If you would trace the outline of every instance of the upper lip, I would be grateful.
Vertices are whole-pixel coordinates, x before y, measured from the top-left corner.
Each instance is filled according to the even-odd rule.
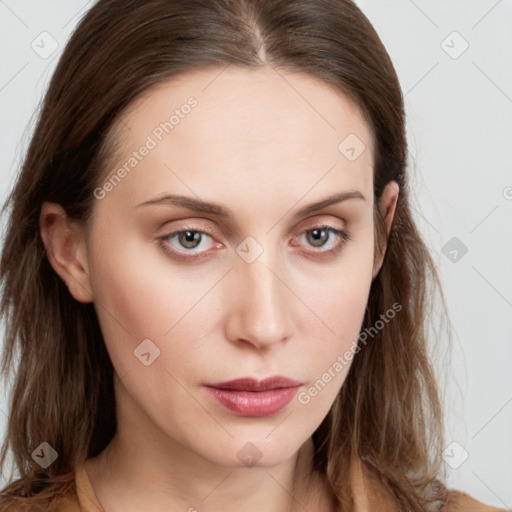
[[[265,391],[274,389],[294,387],[302,385],[302,382],[280,376],[273,376],[260,380],[250,377],[245,377],[223,382],[207,384],[208,387],[214,387],[220,389],[244,391]]]

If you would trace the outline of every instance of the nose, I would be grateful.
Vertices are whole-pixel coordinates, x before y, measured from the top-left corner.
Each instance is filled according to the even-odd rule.
[[[237,256],[225,289],[229,296],[227,312],[226,336],[232,343],[250,345],[259,349],[267,349],[285,342],[291,337],[293,328],[293,315],[294,299],[293,294],[287,286],[286,277],[276,264],[275,258],[269,258],[269,251],[264,251],[260,257],[251,263]]]

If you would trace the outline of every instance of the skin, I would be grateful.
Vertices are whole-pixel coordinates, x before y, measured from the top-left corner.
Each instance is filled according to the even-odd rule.
[[[78,302],[94,302],[107,348],[115,369],[118,433],[100,456],[86,461],[86,470],[100,503],[106,511],[172,510],[237,511],[331,510],[325,481],[311,471],[312,435],[330,409],[351,364],[347,364],[307,405],[295,398],[282,410],[268,417],[239,417],[224,409],[206,393],[201,384],[249,376],[259,379],[277,374],[302,381],[301,392],[310,388],[352,344],[360,330],[371,284],[383,262],[374,257],[373,186],[373,134],[357,109],[346,97],[322,81],[302,73],[278,73],[272,69],[253,71],[232,68],[189,72],[145,92],[122,113],[116,132],[121,148],[106,177],[122,165],[156,127],[193,95],[199,104],[113,189],[96,202],[93,216],[85,227],[71,223],[58,203],[44,203],[39,224],[50,262]],[[143,202],[170,192],[217,203],[233,210],[228,219],[171,205],[136,206]],[[166,246],[178,253],[203,254],[199,259],[179,260],[168,255],[158,243],[158,238],[182,229],[211,230],[195,249],[177,236],[167,238]],[[298,209],[338,192],[358,190],[366,199],[353,198],[296,218]],[[380,204],[389,233],[399,191],[396,182],[387,184]],[[341,238],[327,231],[317,244],[311,232],[320,224],[347,231],[351,237],[337,253],[329,252]],[[352,162],[337,147],[350,134],[356,134],[367,148]],[[160,356],[146,367],[133,352],[147,338],[159,348]],[[257,447],[262,457],[251,467],[246,467],[236,453],[249,442]],[[253,256],[258,245],[244,245],[251,236],[264,251],[250,264],[235,251],[242,246]]]

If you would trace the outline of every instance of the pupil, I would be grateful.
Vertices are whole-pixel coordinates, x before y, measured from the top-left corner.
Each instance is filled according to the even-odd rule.
[[[184,241],[184,245],[188,248],[193,248],[197,245],[197,241],[199,238],[199,234],[195,232],[191,231],[185,231],[183,235],[185,239]]]
[[[319,228],[315,229],[312,232],[313,239],[317,242],[319,241],[322,242],[320,245],[324,242],[323,238],[325,238],[326,230],[324,229],[317,229]]]

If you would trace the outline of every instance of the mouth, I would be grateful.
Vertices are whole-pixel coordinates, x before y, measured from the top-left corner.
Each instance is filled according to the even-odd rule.
[[[257,417],[270,416],[283,409],[295,396],[302,382],[279,376],[275,376],[260,380],[248,377],[222,382],[213,383],[204,385],[205,389],[212,398],[226,410],[238,416]]]

